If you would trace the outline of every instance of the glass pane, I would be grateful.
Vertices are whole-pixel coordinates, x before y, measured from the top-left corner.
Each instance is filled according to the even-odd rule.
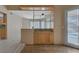
[[[45,20],[46,18],[46,22],[47,20],[48,22],[51,21],[50,15],[48,16],[46,16]]]
[[[33,21],[30,21],[30,29],[33,29]]]
[[[49,29],[50,29],[50,22],[46,22],[46,28]]]
[[[40,24],[39,21],[34,21],[34,27],[35,29],[39,29],[40,28]]]
[[[78,33],[78,9],[74,9],[76,10],[68,11],[68,13],[67,17],[69,17],[67,19],[68,23],[67,21],[68,25],[67,27],[69,28],[67,29],[68,31],[68,43],[71,43],[77,45],[79,44]]]
[[[45,21],[41,21],[41,28],[44,29],[45,29]]]

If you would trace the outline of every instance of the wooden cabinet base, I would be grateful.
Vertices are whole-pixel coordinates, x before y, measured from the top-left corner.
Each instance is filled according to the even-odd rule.
[[[28,45],[32,44],[30,45],[35,44],[53,44],[54,42],[54,38],[53,35],[54,37],[53,33],[54,35],[53,31],[47,30],[42,30],[44,31],[38,30],[26,29],[21,29],[21,41],[27,45]]]
[[[34,32],[34,44],[53,44],[53,36],[52,33],[54,33],[49,30],[48,31],[46,30],[42,31],[38,30]]]
[[[0,29],[0,39],[3,40],[7,38],[6,32],[8,32],[4,29]]]

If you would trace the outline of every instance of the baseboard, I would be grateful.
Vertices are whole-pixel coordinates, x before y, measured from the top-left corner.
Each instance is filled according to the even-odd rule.
[[[38,45],[57,45],[64,46],[64,44],[26,44],[24,45],[28,46],[32,45],[30,46],[35,45],[33,46]]]
[[[53,44],[55,45],[64,46],[64,44]]]
[[[25,45],[26,44],[23,43],[19,44],[19,45],[16,50],[15,53],[20,53],[24,47]]]

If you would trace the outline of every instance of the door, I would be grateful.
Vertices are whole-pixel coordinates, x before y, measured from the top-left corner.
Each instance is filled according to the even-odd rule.
[[[65,34],[65,44],[69,46],[76,47],[74,48],[79,48],[79,9],[78,8],[74,8],[74,9],[66,11],[66,15],[65,24],[65,31],[66,29]]]
[[[36,30],[34,33],[34,44],[53,44],[53,38],[50,38],[54,36],[53,35],[52,36],[51,31],[45,31],[47,30],[42,31],[40,30]]]

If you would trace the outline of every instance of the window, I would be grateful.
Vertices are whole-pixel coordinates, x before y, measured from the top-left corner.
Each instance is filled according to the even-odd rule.
[[[46,8],[34,8],[33,10],[28,11],[27,16],[28,14],[27,20],[29,17],[29,21],[30,27],[28,28],[33,29],[31,28],[36,29],[52,29],[54,24],[53,23],[54,18],[53,20],[54,16],[54,12],[48,11],[48,9]],[[31,11],[31,13],[29,12]],[[31,16],[30,17],[30,15],[31,15]]]
[[[40,23],[41,22],[37,21],[32,22],[34,23],[34,27],[35,29],[39,29],[40,27]]]
[[[54,24],[53,23],[52,21],[30,21],[30,29],[34,28],[35,29],[52,29]]]
[[[79,23],[78,24],[79,19],[78,18],[79,14],[79,10],[77,9],[73,9],[75,10],[71,10],[67,12],[67,24],[68,22],[67,28],[68,26],[67,31],[68,31],[67,35],[68,41],[67,39],[68,43],[69,43],[77,45],[79,45],[79,31],[78,33],[79,29],[79,25],[78,27]]]
[[[45,21],[41,21],[41,29],[44,29],[45,27]]]
[[[52,23],[48,21],[47,23],[46,21],[46,29],[50,29],[51,27],[50,23]]]
[[[33,21],[29,21],[30,25],[30,29],[34,28],[33,27]]]

